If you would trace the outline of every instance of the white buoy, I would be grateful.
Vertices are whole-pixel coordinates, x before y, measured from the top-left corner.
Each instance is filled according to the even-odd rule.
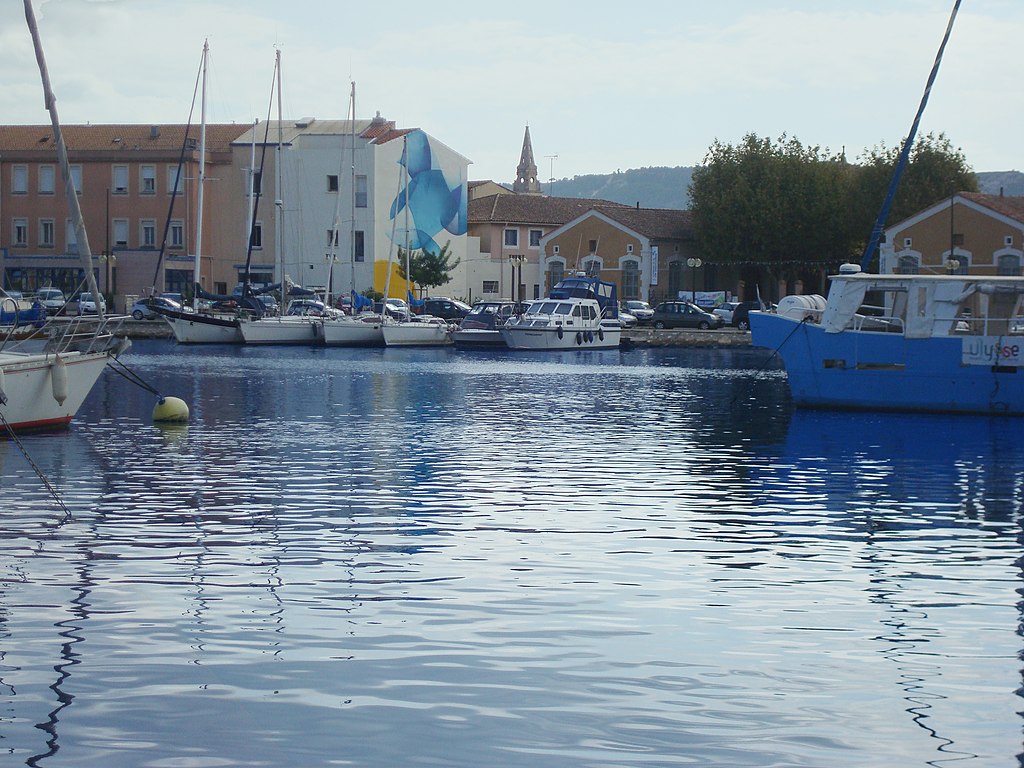
[[[51,379],[52,393],[55,400],[60,406],[68,397],[68,375],[66,365],[63,359],[57,355],[51,368]]]
[[[154,422],[167,423],[183,423],[188,421],[189,417],[189,410],[187,404],[181,399],[174,397],[161,397],[154,407],[153,414],[153,418]]]

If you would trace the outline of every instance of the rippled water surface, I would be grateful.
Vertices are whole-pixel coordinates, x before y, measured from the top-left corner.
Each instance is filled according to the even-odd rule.
[[[25,437],[25,448],[68,506],[64,514],[14,443],[0,443],[0,765],[201,767],[240,766],[740,766],[1004,766],[1021,764],[1020,555],[1024,469],[1023,420],[792,412],[782,371],[751,350],[636,350],[546,355],[400,350],[185,348],[164,342],[138,342],[122,360],[161,392],[184,398],[193,412],[189,426],[159,428],[150,422],[154,397],[108,370],[69,432]]]

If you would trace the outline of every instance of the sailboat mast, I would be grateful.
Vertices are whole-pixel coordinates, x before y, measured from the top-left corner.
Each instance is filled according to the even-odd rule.
[[[284,270],[282,219],[282,149],[283,137],[281,93],[281,52],[277,49],[275,64],[278,119],[278,137],[276,150],[275,199],[275,242],[282,295],[282,311],[286,305],[287,289]]]
[[[352,80],[350,96],[350,115],[351,161],[351,220],[350,224],[351,276],[351,290],[354,295],[356,290],[355,267],[355,259],[356,255],[355,242],[356,189],[355,132],[356,111],[355,92],[355,82]]]
[[[410,269],[409,236],[409,183],[407,133],[403,138],[403,165],[404,185],[403,194],[405,210],[405,257],[406,261],[405,270],[405,277],[407,292],[406,299],[408,303],[408,307],[410,314],[412,309],[411,304]]]
[[[201,286],[201,270],[202,232],[203,220],[206,152],[206,102],[208,41],[204,40],[202,59],[201,123],[200,130],[198,184],[196,198],[197,202],[195,244],[193,308],[198,309],[199,300],[198,296]]]
[[[86,279],[87,287],[96,301],[97,313],[100,320],[104,319],[102,304],[98,301],[99,292],[92,264],[92,256],[86,229],[73,179],[70,172],[70,166],[57,112],[56,99],[52,90],[35,16],[30,0],[24,0],[25,16],[32,38],[43,87],[45,107],[50,114],[54,141],[56,148],[70,214],[75,230],[76,243]]]

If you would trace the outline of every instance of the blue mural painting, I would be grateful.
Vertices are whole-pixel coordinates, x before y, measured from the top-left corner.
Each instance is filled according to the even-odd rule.
[[[451,172],[446,173],[430,145],[430,138],[421,130],[417,129],[406,135],[404,149],[399,162],[406,170],[404,184],[391,204],[390,217],[396,224],[394,239],[397,246],[406,247],[405,216],[408,203],[408,247],[411,252],[420,249],[427,253],[437,254],[449,238],[445,235],[465,235],[467,231],[467,189],[460,166],[457,178],[451,178]]]

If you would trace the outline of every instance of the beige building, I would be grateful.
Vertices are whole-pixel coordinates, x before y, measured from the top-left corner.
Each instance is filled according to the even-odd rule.
[[[1024,197],[1012,197],[962,192],[886,229],[885,238],[880,250],[880,273],[946,273],[1006,275],[1021,275],[1024,262]]]

